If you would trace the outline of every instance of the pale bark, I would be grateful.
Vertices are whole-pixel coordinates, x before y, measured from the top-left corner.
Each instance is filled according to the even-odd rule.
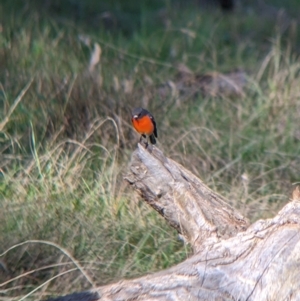
[[[89,301],[96,300],[161,300],[242,300],[300,300],[300,208],[299,193],[294,195],[294,200],[286,205],[273,219],[258,221],[248,227],[247,221],[239,213],[229,206],[222,197],[211,190],[200,180],[176,162],[166,157],[155,147],[146,149],[140,144],[134,153],[126,180],[139,192],[146,202],[161,214],[171,226],[175,228],[194,249],[194,255],[183,262],[167,270],[132,280],[126,280],[94,289],[88,292],[61,297],[60,301],[75,300]]]
[[[162,152],[157,148],[150,145],[146,150],[140,143],[137,150],[133,154],[130,166],[130,171],[126,179],[140,194],[146,202],[161,214],[172,227],[174,227],[193,248],[195,253],[206,247],[207,243],[216,243],[221,237],[226,238],[236,235],[239,232],[246,229],[248,224],[244,217],[232,208],[224,198],[207,187],[203,182],[182,166],[174,161],[164,156]]]

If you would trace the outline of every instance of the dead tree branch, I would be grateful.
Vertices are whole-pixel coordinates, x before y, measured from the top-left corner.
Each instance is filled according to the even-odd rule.
[[[222,237],[227,238],[233,236],[237,233],[246,229],[248,224],[244,217],[232,208],[224,198],[207,187],[203,182],[182,166],[174,161],[164,156],[158,148],[154,147],[151,153],[141,145],[139,144],[137,149],[133,154],[130,166],[130,171],[126,179],[140,194],[146,202],[162,215],[171,226],[173,227],[184,237],[185,241],[191,244],[195,252],[204,248],[205,243],[208,238],[210,243],[214,243]]]
[[[294,200],[286,205],[273,219],[261,220],[248,227],[247,221],[239,213],[229,206],[223,198],[205,186],[203,182],[177,163],[166,157],[155,147],[150,151],[139,144],[138,149],[134,152],[126,180],[139,192],[146,202],[161,214],[171,226],[177,230],[193,248],[195,253],[191,258],[167,270],[132,280],[123,280],[116,283],[97,288],[87,292],[61,297],[55,301],[138,300],[160,301],[187,300],[236,300],[245,301],[256,300],[260,301],[275,300],[300,300],[300,193],[293,195]]]

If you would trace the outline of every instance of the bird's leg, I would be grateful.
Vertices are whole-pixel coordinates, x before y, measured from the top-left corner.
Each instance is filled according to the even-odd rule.
[[[143,139],[147,138],[146,137],[146,135],[142,134],[140,137],[140,142],[143,142]]]
[[[153,144],[152,146],[151,139],[149,143],[149,138],[151,137],[147,136],[146,139],[145,143],[145,147],[151,154],[153,150]]]
[[[145,148],[149,147],[148,146],[148,140],[146,135],[142,134],[140,138],[140,143],[145,145]]]

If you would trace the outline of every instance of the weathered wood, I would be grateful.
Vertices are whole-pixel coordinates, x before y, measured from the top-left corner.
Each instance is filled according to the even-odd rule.
[[[140,143],[137,150],[133,154],[130,166],[130,172],[125,178],[140,194],[146,202],[161,214],[172,227],[174,227],[193,248],[195,252],[207,247],[205,242],[216,243],[221,237],[226,238],[233,236],[247,228],[248,223],[244,217],[232,208],[224,198],[207,187],[203,182],[182,166],[176,162],[164,156],[158,148],[149,146],[146,150]]]
[[[133,155],[130,167],[130,173],[125,177],[135,189],[142,195],[146,202],[161,214],[171,225],[177,229],[194,248],[195,254],[190,258],[170,269],[136,279],[122,281],[94,289],[86,293],[91,299],[77,298],[84,295],[75,294],[64,297],[58,301],[77,300],[85,301],[132,300],[168,301],[179,300],[236,300],[243,301],[296,300],[300,300],[300,193],[293,193],[293,201],[289,203],[272,219],[258,221],[246,229],[247,223],[243,217],[227,204],[223,198],[209,189],[197,178],[177,163],[165,157],[157,148],[147,149],[140,145]]]

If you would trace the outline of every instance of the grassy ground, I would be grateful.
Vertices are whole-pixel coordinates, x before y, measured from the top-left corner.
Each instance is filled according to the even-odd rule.
[[[247,1],[232,14],[224,14],[216,8],[184,4],[179,1],[113,1],[103,4],[92,1],[49,1],[3,1],[0,5],[1,20],[0,29],[0,85],[0,221],[0,300],[37,300],[52,295],[78,291],[126,277],[132,277],[172,266],[189,256],[190,250],[179,241],[175,232],[171,229],[133,193],[123,180],[129,160],[138,140],[130,124],[130,110],[136,106],[146,106],[154,115],[158,123],[159,145],[167,155],[180,162],[199,176],[211,187],[227,197],[230,202],[252,220],[273,216],[288,199],[293,183],[299,182],[299,168],[300,134],[299,33],[297,28],[300,6],[296,0],[285,1],[285,11],[280,6],[280,0],[261,7],[259,2]],[[183,95],[174,89],[163,89],[165,82],[176,83],[180,63],[198,75],[213,71],[224,72],[242,68],[248,75],[248,84],[242,96],[234,97],[204,95],[200,93]],[[88,72],[90,58],[95,42],[101,47],[101,62],[94,66],[92,72]]]

